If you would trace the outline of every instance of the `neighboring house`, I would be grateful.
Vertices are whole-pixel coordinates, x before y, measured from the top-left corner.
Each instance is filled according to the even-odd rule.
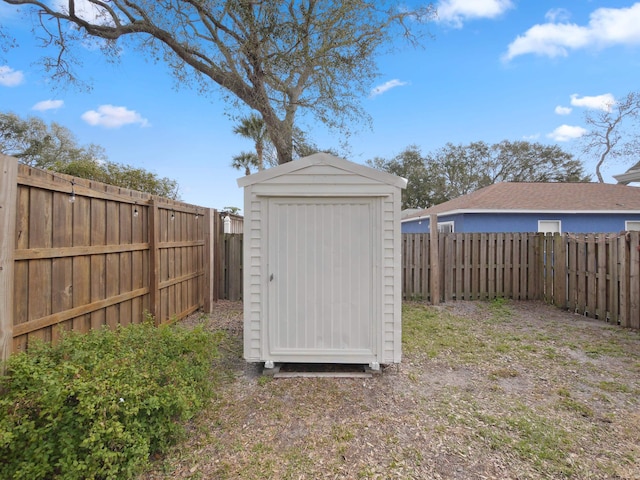
[[[615,184],[584,183],[498,183],[419,212],[402,219],[402,233],[429,233],[429,215],[437,214],[439,232],[561,232],[587,233],[594,232],[617,232],[625,230],[640,230],[640,187]]]
[[[617,180],[619,184],[627,185],[634,182],[640,182],[640,161],[630,168],[623,174],[616,175],[612,176]]]
[[[423,210],[419,208],[408,208],[410,209],[406,209],[402,210],[400,215],[402,220],[403,219],[407,217],[410,216],[411,216]]]

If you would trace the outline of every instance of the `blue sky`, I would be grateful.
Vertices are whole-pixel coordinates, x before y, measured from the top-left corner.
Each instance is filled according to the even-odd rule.
[[[349,148],[345,151],[335,133],[313,124],[308,128],[310,137],[319,147],[338,150],[347,158],[360,164],[373,157],[391,158],[413,143],[427,153],[450,143],[465,144],[476,141],[528,140],[557,145],[576,154],[577,140],[584,132],[584,113],[589,109],[605,108],[605,104],[640,88],[640,2],[611,0],[442,0],[434,2],[439,18],[428,27],[435,38],[425,40],[423,48],[407,48],[379,59],[380,76],[361,103],[373,119],[372,130],[363,125],[349,140]],[[251,142],[231,133],[235,123],[225,115],[228,106],[216,95],[204,97],[190,87],[179,87],[163,65],[151,63],[138,51],[125,49],[120,63],[106,63],[99,52],[90,48],[78,53],[84,63],[77,73],[93,86],[90,92],[52,84],[37,62],[42,52],[31,31],[31,24],[12,7],[0,2],[0,22],[5,30],[17,38],[20,46],[0,55],[0,110],[60,123],[75,133],[80,144],[94,143],[105,147],[109,160],[141,167],[178,181],[182,199],[193,204],[217,208],[243,205],[243,196],[235,181],[242,173],[229,167],[234,155],[252,149]],[[630,165],[611,165],[604,168],[605,181],[615,182],[610,176],[624,171]],[[594,161],[584,161],[588,172],[594,173]]]

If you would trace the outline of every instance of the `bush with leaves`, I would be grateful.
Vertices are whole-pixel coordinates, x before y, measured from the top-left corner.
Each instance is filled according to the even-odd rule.
[[[27,352],[12,356],[7,363],[7,373],[0,381],[0,478],[23,479],[120,479],[133,477],[146,465],[150,454],[163,451],[184,434],[184,422],[198,411],[212,395],[211,368],[217,352],[215,337],[200,328],[189,330],[176,326],[155,327],[149,322],[113,330],[103,329],[84,335],[74,333],[66,335],[57,345],[37,344]]]

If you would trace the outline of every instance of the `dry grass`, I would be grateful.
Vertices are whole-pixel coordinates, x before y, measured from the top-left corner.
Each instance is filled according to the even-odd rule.
[[[406,479],[537,479],[560,478],[593,479],[640,479],[640,340],[638,333],[592,321],[534,302],[494,302],[461,302],[434,307],[416,303],[405,304],[403,316],[404,359],[400,367],[390,367],[375,379],[275,379],[260,376],[258,366],[246,364],[241,358],[242,305],[223,301],[211,316],[191,318],[191,322],[203,322],[216,331],[226,332],[225,353],[218,367],[219,393],[208,410],[192,422],[190,438],[156,463],[143,479],[189,478],[210,479],[349,479],[353,478]]]

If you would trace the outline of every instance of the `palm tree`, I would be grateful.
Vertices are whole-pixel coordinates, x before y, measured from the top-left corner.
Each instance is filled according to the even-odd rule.
[[[257,155],[255,153],[243,152],[238,155],[234,156],[231,166],[239,170],[245,169],[245,175],[251,175],[251,167],[258,167],[259,163]]]
[[[265,144],[269,140],[265,124],[262,118],[255,114],[252,114],[248,117],[242,118],[239,125],[234,128],[233,132],[254,141],[257,158],[256,165],[259,171],[264,169],[264,163],[263,159]],[[235,161],[236,157],[234,157],[234,163]]]

